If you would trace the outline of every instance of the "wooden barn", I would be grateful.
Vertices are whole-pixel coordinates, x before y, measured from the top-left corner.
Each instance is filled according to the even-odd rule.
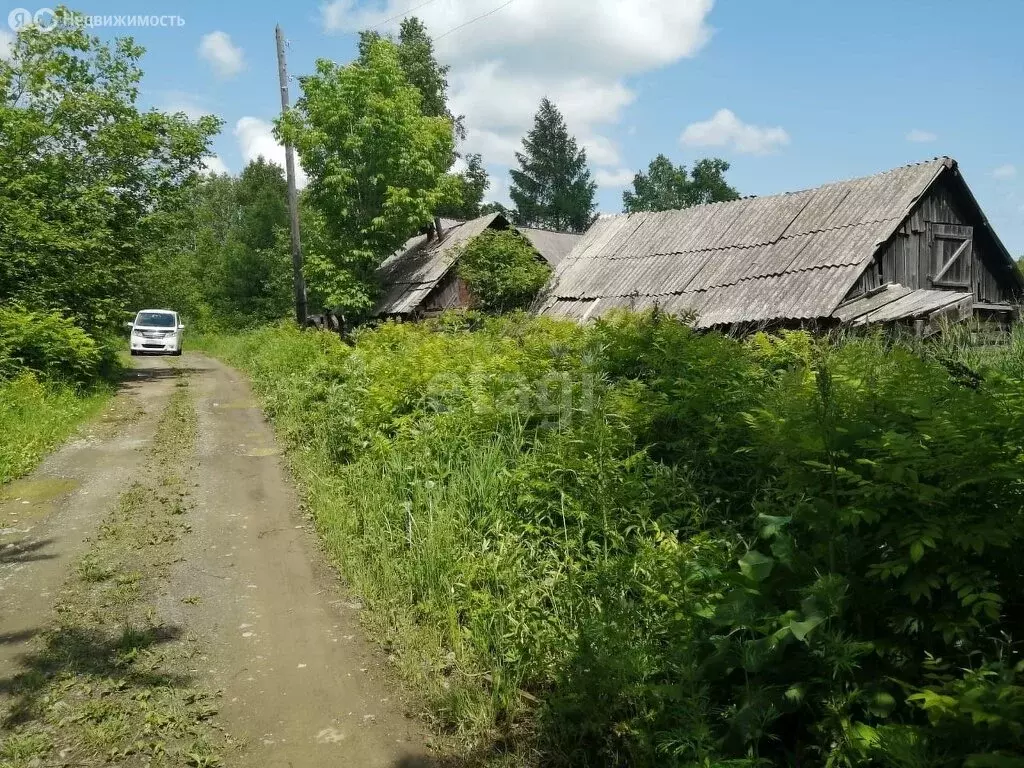
[[[944,157],[858,179],[833,183],[805,191],[705,205],[682,210],[601,217],[559,266],[537,305],[543,314],[586,320],[616,307],[642,309],[657,306],[668,312],[693,315],[697,327],[825,326],[882,322],[911,324],[924,333],[937,327],[941,318],[961,319],[974,315],[1006,322],[1015,319],[1024,284],[1014,262],[985,217],[953,159]]]
[[[415,318],[429,316],[451,308],[471,307],[472,299],[465,284],[458,276],[455,267],[463,246],[486,229],[504,230],[513,226],[503,215],[494,213],[469,221],[441,220],[440,232],[419,235],[409,240],[402,249],[386,260],[377,270],[377,277],[382,287],[381,297],[374,309],[374,315],[378,317]],[[538,256],[555,269],[579,240],[580,235],[523,227],[514,228],[532,244]]]

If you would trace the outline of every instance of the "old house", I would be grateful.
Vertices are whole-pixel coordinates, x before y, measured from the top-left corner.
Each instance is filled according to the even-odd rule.
[[[410,239],[403,248],[387,259],[376,271],[382,290],[381,297],[374,309],[374,316],[412,318],[431,315],[446,309],[472,306],[472,297],[455,269],[461,250],[470,240],[488,229],[503,230],[512,226],[504,216],[495,212],[466,222],[442,219],[440,231],[422,234]],[[515,227],[533,246],[539,257],[555,268],[579,240],[579,235],[522,227]]]
[[[656,306],[671,313],[691,314],[697,327],[861,324],[871,322],[900,322],[915,325],[920,332],[935,328],[941,317],[960,319],[974,314],[1005,321],[1014,317],[1024,286],[1016,265],[990,225],[952,159],[943,157],[863,178],[829,184],[805,191],[699,206],[683,210],[610,216],[599,219],[557,269],[538,304],[543,314],[587,320],[616,307],[640,309]]]

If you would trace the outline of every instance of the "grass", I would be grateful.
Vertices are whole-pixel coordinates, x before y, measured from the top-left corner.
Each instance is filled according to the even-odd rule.
[[[31,374],[24,374],[8,381],[0,381],[0,485],[22,476],[32,470],[45,455],[75,432],[80,425],[96,415],[111,401],[113,389],[105,387],[82,392],[66,386],[43,383]]]
[[[203,340],[204,347],[247,372],[278,432],[327,550],[366,607],[361,619],[417,691],[436,729],[455,735],[469,756],[494,765],[638,766],[929,765],[998,764],[1018,752],[1024,717],[1024,630],[1017,547],[1024,544],[1024,333],[985,348],[955,332],[926,344],[880,336],[820,339],[804,333],[760,334],[743,341],[691,331],[677,321],[656,315],[619,317],[584,328],[543,319],[448,316],[427,324],[388,325],[359,332],[351,348],[329,334],[279,328]]]
[[[142,476],[121,495],[56,602],[56,620],[20,664],[20,671],[4,683],[5,705],[0,712],[3,728],[0,738],[0,768],[28,768],[39,765],[193,766],[211,768],[222,765],[226,738],[214,722],[219,694],[197,686],[189,671],[200,651],[195,639],[160,621],[155,600],[174,560],[175,543],[190,532],[188,517],[193,507],[181,468],[186,466],[196,438],[196,413],[188,388],[176,388],[163,415]]]

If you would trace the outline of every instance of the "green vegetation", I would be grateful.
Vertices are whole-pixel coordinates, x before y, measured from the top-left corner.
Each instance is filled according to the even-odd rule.
[[[22,474],[106,400],[109,383],[119,371],[111,343],[128,310],[155,292],[148,279],[169,255],[169,242],[179,242],[177,235],[211,137],[221,123],[212,116],[193,121],[182,115],[140,110],[138,103],[143,50],[127,37],[106,44],[74,23],[61,23],[48,32],[31,26],[20,29],[8,55],[0,60],[0,256],[0,483]]]
[[[8,380],[0,380],[0,486],[32,470],[47,453],[66,438],[84,421],[99,412],[109,400],[110,392],[104,389],[94,390],[84,395],[66,386],[44,383],[32,374],[27,373]]]
[[[664,154],[659,154],[649,165],[647,173],[639,172],[634,176],[633,189],[623,191],[623,208],[626,213],[680,209],[702,204],[735,200],[739,197],[738,192],[726,182],[724,175],[730,168],[729,162],[716,158],[699,160],[689,173],[684,165],[675,166]]]
[[[458,262],[458,274],[464,280],[472,295],[477,308],[489,312],[500,313],[527,308],[548,279],[551,269],[537,254],[530,243],[515,230],[486,230],[468,243],[464,248]]]
[[[146,481],[132,484],[121,496],[57,600],[55,621],[40,637],[34,651],[21,662],[22,671],[4,682],[10,695],[0,713],[0,767],[25,768],[42,765],[220,766],[226,737],[211,721],[217,710],[217,694],[194,685],[191,674],[201,650],[195,638],[156,620],[158,598],[169,577],[177,540],[191,531],[187,516],[192,508],[186,478],[176,473],[195,442],[196,412],[186,389],[177,389],[159,425],[149,457],[152,470]]]
[[[446,174],[454,158],[453,123],[445,116],[429,116],[422,111],[423,96],[405,79],[396,44],[380,39],[367,43],[362,59],[345,67],[324,59],[318,60],[316,74],[301,78],[302,93],[294,108],[278,124],[278,134],[294,143],[310,180],[305,193],[308,202],[321,216],[324,252],[307,256],[308,275],[322,293],[327,305],[355,314],[369,310],[376,295],[374,269],[418,228],[430,222],[441,205],[455,196],[456,180]]]
[[[549,99],[543,98],[535,118],[534,125],[523,139],[523,151],[515,153],[520,168],[511,170],[510,196],[516,207],[514,217],[517,223],[563,231],[584,232],[594,220],[596,184],[591,178],[585,149],[579,147],[575,138],[569,134],[562,114]]]
[[[19,302],[31,311],[59,311],[88,332],[101,335],[115,328],[140,294],[148,266],[161,255],[159,245],[187,196],[211,137],[219,128],[219,120],[209,116],[193,122],[182,116],[140,110],[137,105],[142,72],[138,64],[144,51],[128,37],[106,44],[74,24],[62,24],[47,32],[31,26],[19,30],[9,58],[0,59],[0,248],[0,304]]]
[[[489,320],[472,314],[360,332],[352,349],[326,334],[270,329],[217,341],[214,350],[249,372],[292,455],[325,543],[367,605],[366,620],[424,692],[435,721],[497,759],[563,765],[814,765],[947,766],[1020,765],[1024,718],[1024,668],[1019,641],[1024,601],[1017,552],[1024,538],[1021,468],[1024,457],[1024,345],[1020,336],[971,375],[956,344],[918,349],[874,337],[828,342],[798,332],[737,341],[715,334],[698,334],[666,316],[620,316],[585,328],[517,315]]]
[[[175,308],[185,316],[193,329],[249,327],[288,316],[292,305],[292,279],[287,227],[287,189],[283,169],[259,156],[244,168],[239,177],[216,175],[199,180],[190,204],[180,213],[181,226],[165,244],[167,256],[153,272],[142,301],[143,305]]]
[[[55,313],[30,312],[18,305],[0,307],[0,485],[29,472],[47,452],[70,434],[85,419],[96,413],[109,399],[111,389],[104,383],[117,369],[116,359],[70,320]]]

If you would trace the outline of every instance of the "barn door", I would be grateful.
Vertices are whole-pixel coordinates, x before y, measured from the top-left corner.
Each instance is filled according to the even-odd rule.
[[[931,259],[929,274],[932,287],[949,288],[971,291],[973,283],[973,227],[953,224],[928,223],[928,241],[930,245]]]

